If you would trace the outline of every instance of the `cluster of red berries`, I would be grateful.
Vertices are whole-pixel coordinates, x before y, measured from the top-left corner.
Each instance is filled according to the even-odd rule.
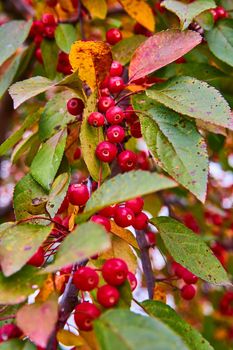
[[[179,279],[183,279],[183,280],[186,284],[182,287],[180,291],[182,299],[189,300],[193,299],[196,293],[196,289],[194,285],[195,284],[197,283],[198,279],[198,277],[196,276],[187,269],[178,263],[177,262],[173,262],[172,265],[172,269],[174,273]]]
[[[103,265],[101,270],[102,276],[106,284],[99,286],[99,281],[100,279],[98,273],[93,268],[87,267],[81,267],[73,274],[73,282],[77,289],[83,292],[90,292],[97,288],[96,301],[97,305],[84,301],[82,302],[75,308],[74,317],[76,324],[80,330],[89,331],[92,329],[92,321],[100,316],[102,308],[111,308],[117,305],[120,299],[120,292],[118,288],[128,280],[132,291],[137,287],[137,281],[135,275],[128,270],[128,265],[122,260],[117,258],[113,258],[107,260]]]
[[[19,338],[22,334],[22,332],[15,324],[11,323],[12,324],[7,324],[3,325],[0,329],[0,343],[7,341],[14,338]]]
[[[225,292],[220,301],[219,308],[220,306],[220,311],[223,315],[228,316],[233,316],[233,293],[232,291],[228,291],[226,292]]]
[[[211,12],[213,16],[214,22],[218,21],[219,19],[223,19],[228,17],[228,13],[224,7],[220,6],[219,6],[215,8],[210,11]]]

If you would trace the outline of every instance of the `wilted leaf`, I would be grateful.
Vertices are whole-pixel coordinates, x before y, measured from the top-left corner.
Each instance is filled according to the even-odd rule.
[[[63,345],[68,346],[75,346],[79,347],[83,345],[85,342],[83,338],[79,335],[74,335],[76,334],[72,333],[71,332],[64,329],[58,331],[57,336],[58,341],[62,343]]]
[[[191,50],[196,46],[201,43],[202,37],[197,33],[193,31],[188,31],[184,32],[177,30],[166,30],[158,33],[149,38],[143,43],[138,47],[134,54],[130,64],[129,71],[129,77],[131,81],[144,77],[149,74],[165,66],[181,57],[185,54]]]
[[[146,91],[147,96],[182,114],[218,125],[233,130],[232,119],[229,106],[225,99],[222,96],[216,89],[206,83],[190,77],[176,77],[164,83],[158,84],[154,86]]]
[[[133,350],[137,349],[146,350],[151,350],[156,343],[156,350],[174,349],[175,350],[188,350],[188,347],[184,343],[179,335],[175,334],[167,325],[156,319],[139,315],[126,310],[112,310],[105,313],[98,319],[94,323],[94,327],[96,335],[102,350]]]
[[[121,64],[126,65],[131,59],[134,52],[139,46],[141,44],[146,40],[146,37],[142,35],[133,35],[133,36],[123,39],[115,45],[114,45],[112,49],[113,59],[120,62]]]
[[[76,39],[77,39],[77,35],[75,27],[71,24],[59,24],[56,29],[55,34],[55,38],[57,46],[64,52],[68,54],[69,54],[71,46]]]
[[[55,327],[58,316],[58,302],[56,298],[52,298],[42,303],[36,303],[28,305],[24,305],[16,314],[16,323],[26,336],[27,336],[37,345],[42,347],[46,347],[50,336]]]
[[[98,224],[94,224],[93,222],[89,222],[78,226],[73,232],[69,234],[61,245],[55,257],[55,261],[42,271],[45,272],[53,272],[58,270],[62,267],[75,263],[79,263],[88,258],[89,258],[97,253],[102,252],[106,250],[110,247],[110,239],[105,230]]]
[[[212,346],[207,342],[197,330],[193,328],[183,319],[169,306],[161,302],[155,301],[146,300],[141,304],[144,310],[152,317],[158,319],[163,322],[176,333],[181,336],[184,342],[185,342],[189,349],[194,350],[213,350]]]
[[[31,175],[45,190],[49,191],[51,187],[53,181],[55,177],[62,160],[63,154],[64,153],[67,134],[66,130],[62,130],[56,134],[43,144],[36,155],[31,165]]]
[[[15,21],[10,21],[0,26],[0,50],[1,54],[0,61],[0,66],[5,61],[18,49],[20,45],[24,42],[28,35],[31,27],[32,21],[28,21],[28,22],[20,20],[13,20]]]
[[[181,28],[182,30],[187,29],[189,25],[196,16],[209,9],[217,7],[214,1],[212,0],[200,0],[190,3],[186,4],[179,1],[173,0],[166,0],[162,2],[162,6],[166,8],[168,10],[174,13],[179,17],[180,21]]]
[[[119,237],[123,240],[129,244],[133,247],[137,249],[139,248],[135,237],[134,236],[131,231],[124,228],[120,227],[116,224],[114,220],[111,220],[111,232],[115,235]]]
[[[47,237],[51,230],[51,226],[46,226],[27,224],[11,224],[13,225],[0,232],[0,264],[3,272],[6,277],[10,276],[20,270],[27,262],[31,257],[38,249]]]
[[[151,222],[155,225],[159,232],[166,247],[174,260],[184,266],[194,274],[199,277],[208,282],[219,285],[230,285],[226,272],[218,260],[200,236],[196,234],[178,221],[168,217],[159,217],[151,219]]]
[[[45,67],[46,76],[50,79],[54,79],[56,76],[57,72],[58,52],[59,51],[58,46],[57,46],[55,41],[53,40],[44,39],[41,44],[41,49],[43,61],[44,69]]]
[[[88,41],[77,41],[72,45],[69,58],[70,58],[70,62],[74,71],[78,70],[80,79],[88,84],[93,91],[96,87],[99,87],[101,83],[104,79],[108,73],[111,65],[112,59],[111,51],[109,46],[106,42]]]
[[[108,163],[101,163],[98,159],[95,154],[96,148],[99,142],[104,141],[104,136],[102,128],[96,128],[90,125],[87,120],[89,115],[96,110],[96,97],[94,92],[87,101],[86,108],[84,109],[82,125],[81,126],[80,138],[82,153],[83,157],[91,176],[95,181],[99,181],[100,170],[102,173],[102,181],[110,174],[110,169]]]
[[[12,305],[16,304],[21,303],[26,300],[26,298],[42,285],[46,275],[38,275],[38,269],[31,266],[25,266],[22,270],[9,277],[5,277],[0,271],[0,291],[1,289],[0,298],[0,304]]]
[[[161,284],[157,283],[154,288],[153,295],[153,300],[160,301],[166,304],[166,290]]]
[[[105,19],[107,12],[107,5],[105,0],[82,0],[83,5],[84,5],[89,12],[92,17],[95,18]]]
[[[155,28],[155,19],[153,14],[152,9],[149,5],[145,0],[119,0],[125,11],[134,19],[143,26],[148,29],[148,30],[153,32]]]

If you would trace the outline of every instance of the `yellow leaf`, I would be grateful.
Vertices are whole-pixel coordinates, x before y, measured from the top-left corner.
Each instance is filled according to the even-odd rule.
[[[119,237],[135,248],[139,249],[137,242],[131,231],[128,230],[120,227],[112,220],[111,221],[111,232]]]
[[[82,0],[82,2],[83,4],[90,13],[93,18],[98,18],[103,19],[106,17],[107,11],[107,5],[105,0]]]
[[[94,331],[85,332],[83,331],[79,331],[80,335],[85,339],[86,343],[91,350],[100,350]],[[84,349],[86,350],[86,348]]]
[[[130,84],[128,85],[127,85],[126,89],[131,91],[132,92],[138,92],[146,90],[146,87],[141,85]]]
[[[63,330],[59,330],[57,334],[57,340],[63,344],[63,345],[68,346],[80,346],[84,345],[85,341],[84,340],[81,336],[76,335],[68,331],[69,330],[61,329]]]
[[[154,289],[153,300],[161,301],[162,302],[166,303],[166,290],[161,284],[157,284]]]
[[[149,30],[153,32],[155,28],[155,21],[153,13],[151,7],[143,0],[119,0],[119,1],[127,13],[134,19],[143,26]]]
[[[99,87],[101,83],[104,79],[108,73],[112,62],[112,56],[111,51],[109,45],[104,42],[100,41],[77,41],[72,45],[69,57],[71,65],[74,71],[78,70],[80,79],[83,81],[93,90],[97,87]]]
[[[38,302],[42,302],[46,301],[51,294],[54,290],[54,284],[52,276],[52,274],[49,274],[47,278],[44,282],[43,285],[40,290],[39,294],[36,296],[35,300]]]

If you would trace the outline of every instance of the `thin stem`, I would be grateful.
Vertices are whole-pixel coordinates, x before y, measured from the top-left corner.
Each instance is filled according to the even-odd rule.
[[[9,315],[2,317],[0,317],[0,321],[5,321],[6,320],[13,319],[17,316],[15,314],[13,315]]]
[[[126,94],[119,98],[119,99],[116,103],[116,105],[126,98],[130,96],[138,93],[138,91],[136,92],[131,92]]]

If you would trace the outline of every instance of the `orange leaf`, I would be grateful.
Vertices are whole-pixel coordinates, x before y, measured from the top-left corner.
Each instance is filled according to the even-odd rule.
[[[113,221],[111,219],[111,232],[119,237],[135,248],[139,249],[137,242],[131,231],[128,230],[120,227]]]
[[[161,301],[162,302],[166,303],[166,291],[164,287],[162,286],[160,285],[162,284],[157,284],[154,289],[153,300]]]
[[[71,48],[69,59],[71,64],[74,71],[78,70],[80,79],[83,80],[93,91],[97,87],[99,87],[101,83],[104,79],[108,73],[112,62],[112,56],[111,51],[109,45],[104,42],[86,41],[76,41]]]
[[[148,29],[148,30],[153,32],[155,28],[155,20],[151,7],[143,0],[119,0],[119,1],[127,13],[134,19],[143,26]]]
[[[63,345],[68,346],[81,346],[85,343],[84,339],[80,336],[76,335],[72,333],[67,330],[63,329],[62,329],[58,331],[57,336],[57,340],[63,344]]]
[[[47,278],[44,282],[43,285],[40,290],[39,294],[35,297],[36,302],[42,302],[46,301],[51,294],[53,291],[54,293],[54,285],[52,277],[52,274],[49,274]]]

